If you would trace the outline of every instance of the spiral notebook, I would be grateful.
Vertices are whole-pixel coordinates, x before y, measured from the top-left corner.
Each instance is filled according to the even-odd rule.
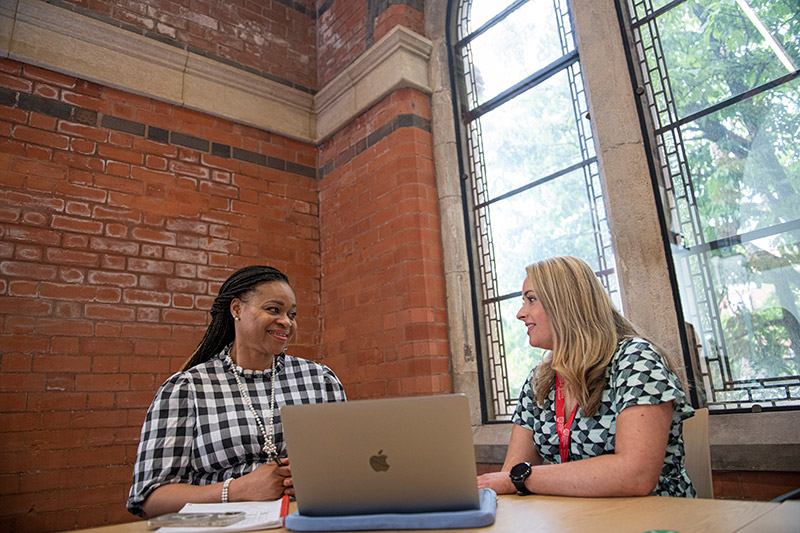
[[[434,396],[352,401],[336,403],[288,405],[281,408],[281,417],[299,513],[305,516],[328,516],[473,510],[481,507],[476,478],[476,468],[467,396],[462,395]]]

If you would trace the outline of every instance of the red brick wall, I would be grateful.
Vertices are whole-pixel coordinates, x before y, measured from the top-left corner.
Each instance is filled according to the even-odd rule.
[[[296,87],[312,91],[317,89],[316,40],[316,15],[312,0],[275,0],[267,1],[245,0],[199,0],[183,1],[161,0],[55,0],[57,5],[72,5],[80,12],[90,12],[104,20],[176,43],[183,47],[188,46],[263,72]]]
[[[800,487],[800,472],[748,471],[713,471],[712,476],[714,497],[718,499],[725,499],[748,500],[767,501],[796,489]]]
[[[422,12],[409,5],[401,4],[390,5],[377,15],[374,25],[374,40],[378,41],[390,30],[396,26],[403,26],[421,35],[424,35],[424,17]]]
[[[232,269],[248,264],[268,263],[288,272],[298,298],[300,334],[292,353],[320,360],[320,319],[318,185],[315,175],[316,148],[268,133],[8,60],[0,61],[0,359],[0,531],[54,531],[132,520],[124,507],[132,477],[132,467],[144,414],[158,386],[184,362],[202,336],[214,294]]]
[[[266,262],[288,272],[298,298],[300,334],[292,353],[328,363],[342,379],[350,399],[451,392],[437,195],[433,174],[429,97],[413,90],[396,91],[318,147],[14,61],[0,60],[0,423],[0,531],[56,531],[134,520],[125,507],[142,419],[158,385],[185,360],[204,332],[208,309],[220,284],[235,267]],[[167,2],[54,0],[56,4],[151,37],[158,36],[261,71],[265,76],[310,92],[336,75],[397,23],[422,33],[422,1],[319,0],[312,13],[311,0]],[[316,37],[324,63],[317,67]]]
[[[366,38],[366,0],[355,0],[347,1],[338,0],[324,3],[330,6],[321,13],[317,21],[317,38],[318,44],[317,57],[319,86],[323,87],[350,63],[365,51],[367,47]]]
[[[299,89],[314,92],[323,86],[396,25],[402,25],[422,35],[424,31],[423,0],[273,0],[266,2],[251,0],[193,0],[189,3],[166,0],[113,0],[101,2],[90,0],[53,0],[56,4],[89,14],[124,28],[161,39],[260,71],[271,78]]]
[[[320,202],[322,273],[323,349],[326,362],[336,369],[347,369],[341,376],[350,399],[451,392],[442,252],[438,203],[433,169],[429,97],[411,89],[395,92],[324,143],[320,150],[321,179]]]
[[[317,0],[317,40],[318,44],[317,55],[319,87],[322,87],[332,79],[396,25],[402,25],[421,35],[424,34],[423,0],[344,0]]]

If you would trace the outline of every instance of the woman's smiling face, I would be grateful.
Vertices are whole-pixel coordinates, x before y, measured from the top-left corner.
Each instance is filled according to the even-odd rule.
[[[284,350],[289,342],[293,340],[297,332],[296,319],[296,302],[294,293],[289,285],[281,281],[261,283],[251,292],[246,295],[244,300],[236,299],[232,302],[231,309],[234,317],[238,317],[236,331],[237,341],[252,350],[270,356],[278,354]]]
[[[549,320],[540,302],[536,296],[529,278],[526,276],[523,285],[522,292],[523,304],[516,317],[525,323],[529,340],[530,346],[549,350],[553,350],[553,335]]]

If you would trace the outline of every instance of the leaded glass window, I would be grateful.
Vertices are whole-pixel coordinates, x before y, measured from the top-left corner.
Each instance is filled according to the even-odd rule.
[[[613,298],[619,297],[611,243],[581,71],[567,0],[519,0],[505,3],[494,0],[460,0],[456,10],[455,34],[450,36],[456,74],[460,119],[464,138],[467,182],[465,202],[472,226],[471,237],[482,343],[486,414],[488,420],[508,420],[515,407],[522,384],[531,368],[541,359],[542,351],[529,347],[525,328],[515,317],[520,305],[520,291],[527,264],[552,255],[574,255],[590,263]]]
[[[800,4],[795,0],[618,0],[628,13],[634,61],[641,81],[641,92],[651,135],[676,276],[692,354],[696,389],[712,411],[800,407],[800,315],[797,310],[800,293],[800,137]]]

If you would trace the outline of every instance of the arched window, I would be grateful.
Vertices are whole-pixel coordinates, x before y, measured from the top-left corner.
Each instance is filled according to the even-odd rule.
[[[634,65],[640,78],[642,98],[662,196],[682,310],[694,359],[695,382],[711,411],[796,408],[800,406],[800,166],[800,70],[800,18],[797,0],[629,0],[619,2],[627,11]]]
[[[480,324],[485,420],[509,420],[526,376],[543,354],[528,345],[525,329],[516,319],[526,264],[554,255],[573,255],[590,263],[613,298],[619,300],[614,259],[581,71],[567,0],[519,0],[503,3],[496,0],[451,0],[451,11],[457,18],[448,35],[452,55],[465,178],[464,201],[469,221],[474,281]]]

